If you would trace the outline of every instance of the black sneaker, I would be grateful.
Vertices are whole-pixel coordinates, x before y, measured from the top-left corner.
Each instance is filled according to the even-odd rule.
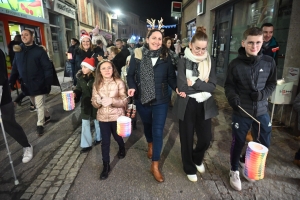
[[[95,146],[101,143],[102,140],[99,141],[95,140],[93,144],[95,145],[93,146]]]
[[[48,123],[51,119],[51,117],[49,116],[47,117],[45,117],[44,124]]]
[[[93,147],[84,147],[86,148],[82,148],[80,152],[81,153],[85,153],[89,152],[92,148]]]
[[[34,112],[38,110],[37,109],[35,106],[30,106],[30,110],[29,108],[30,112]]]
[[[37,126],[37,134],[40,136],[42,136],[44,132],[44,127],[42,126]]]

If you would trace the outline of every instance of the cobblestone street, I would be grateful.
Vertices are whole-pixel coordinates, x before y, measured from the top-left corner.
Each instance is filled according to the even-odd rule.
[[[52,132],[47,133],[39,139],[51,136],[49,134],[64,135],[65,140],[54,140],[52,144],[47,144],[44,138],[41,142],[35,141],[37,137],[29,136],[30,141],[34,141],[34,148],[35,156],[31,162],[27,164],[20,163],[21,152],[19,146],[10,139],[13,151],[17,175],[20,182],[20,186],[13,186],[13,178],[11,178],[11,171],[1,136],[1,168],[0,199],[68,199],[72,200],[91,199],[235,199],[268,199],[272,200],[277,199],[300,199],[300,169],[292,163],[294,154],[299,147],[299,142],[282,128],[273,128],[271,145],[267,159],[265,178],[254,183],[247,182],[242,176],[242,191],[238,192],[232,189],[229,183],[229,152],[231,140],[231,110],[220,87],[214,93],[219,109],[219,114],[213,121],[214,138],[205,158],[206,173],[198,175],[198,183],[189,182],[183,170],[180,154],[180,143],[178,133],[178,123],[173,116],[170,108],[164,132],[164,141],[161,160],[161,168],[166,181],[160,184],[156,182],[150,172],[151,161],[146,156],[147,144],[142,132],[142,125],[139,120],[137,124],[138,128],[129,138],[125,138],[127,154],[125,158],[120,161],[116,156],[118,149],[116,142],[112,139],[111,146],[111,171],[107,180],[100,181],[99,176],[102,170],[101,151],[100,145],[96,146],[87,154],[79,154],[80,148],[79,144],[81,126],[66,135],[63,130],[71,123],[67,121],[62,123]],[[61,97],[55,97],[53,101],[61,102],[53,109],[62,110]],[[45,155],[49,159],[42,159]],[[23,120],[19,115],[18,120]],[[23,165],[27,170],[22,169]],[[71,118],[65,114],[66,118]],[[56,126],[53,121],[52,126]],[[38,152],[43,152],[42,156]]]

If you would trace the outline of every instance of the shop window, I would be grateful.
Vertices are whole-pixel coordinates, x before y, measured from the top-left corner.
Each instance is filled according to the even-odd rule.
[[[292,4],[293,0],[255,0],[257,1],[249,0],[244,0],[234,5],[234,12],[232,24],[231,36],[230,47],[229,62],[237,56],[238,52],[238,48],[241,46],[242,34],[247,28],[255,26],[260,27],[264,23],[270,22],[274,25],[274,36],[280,47],[277,68],[277,74],[278,78],[282,77],[286,47],[287,42],[287,38],[289,27]]]
[[[65,18],[65,26],[67,29],[71,29],[72,31],[73,27],[73,24],[74,20],[72,19]]]
[[[54,14],[49,12],[49,24],[55,25],[59,25],[59,21],[58,16]]]

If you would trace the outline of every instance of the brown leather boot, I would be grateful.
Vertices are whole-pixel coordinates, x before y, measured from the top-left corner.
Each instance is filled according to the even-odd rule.
[[[152,143],[148,143],[148,149],[147,156],[150,160],[152,157]]]
[[[156,180],[156,181],[161,182],[165,181],[164,180],[162,175],[160,171],[159,170],[158,165],[159,167],[159,162],[157,161],[152,161],[151,169],[150,170]]]

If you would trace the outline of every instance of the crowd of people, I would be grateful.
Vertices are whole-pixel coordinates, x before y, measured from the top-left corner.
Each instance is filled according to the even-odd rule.
[[[173,38],[164,37],[163,30],[151,27],[144,40],[140,40],[137,45],[133,39],[127,40],[117,39],[114,45],[111,40],[104,44],[102,40],[96,40],[94,45],[89,34],[82,34],[79,40],[72,38],[68,52],[72,55],[69,59],[72,65],[73,90],[76,103],[80,102],[81,106],[82,125],[81,138],[81,153],[89,152],[93,145],[101,144],[103,169],[100,175],[101,180],[108,178],[110,170],[110,141],[111,134],[119,147],[118,158],[122,159],[127,155],[123,138],[117,134],[117,118],[125,115],[125,109],[130,100],[134,102],[143,125],[143,130],[148,148],[147,157],[152,160],[150,170],[156,181],[163,182],[164,178],[159,165],[163,142],[163,133],[171,96],[170,92],[174,91],[178,95],[172,109],[174,114],[178,119],[183,170],[189,181],[197,182],[197,172],[205,174],[204,157],[212,139],[212,118],[218,116],[218,110],[213,93],[217,84],[215,69],[215,63],[207,50],[209,41],[205,27],[198,27],[190,42],[186,38],[181,41],[176,38],[175,45]],[[255,26],[244,31],[237,57],[230,62],[224,87],[226,96],[230,105],[233,109],[232,118],[232,138],[230,154],[230,162],[229,179],[231,187],[238,191],[242,189],[239,172],[239,167],[244,167],[244,160],[240,159],[246,139],[247,132],[251,129],[255,141],[259,142],[269,148],[272,126],[267,108],[267,99],[275,89],[276,83],[276,49],[278,45],[273,36],[273,25],[268,23],[259,28]],[[38,112],[37,132],[42,136],[44,124],[50,119],[45,104],[45,95],[49,93],[51,88],[52,74],[51,62],[45,50],[33,42],[33,33],[25,28],[21,35],[22,42],[17,43],[18,48],[14,47],[13,69],[10,79],[4,73],[5,60],[1,54],[1,85],[4,89],[1,104],[4,125],[8,133],[24,147],[23,163],[32,160],[33,150],[21,126],[16,122],[13,113],[8,111],[13,109],[9,88],[14,89],[16,80],[20,80],[23,93],[30,98]],[[260,122],[260,130],[254,120],[244,113],[242,108]],[[95,126],[95,135],[93,139],[90,124],[91,119]],[[294,108],[299,111],[299,94]],[[136,129],[136,117],[131,125]],[[194,148],[194,133],[197,137],[196,144]],[[296,156],[300,161],[300,150]],[[250,179],[243,173],[247,180],[254,181]]]

